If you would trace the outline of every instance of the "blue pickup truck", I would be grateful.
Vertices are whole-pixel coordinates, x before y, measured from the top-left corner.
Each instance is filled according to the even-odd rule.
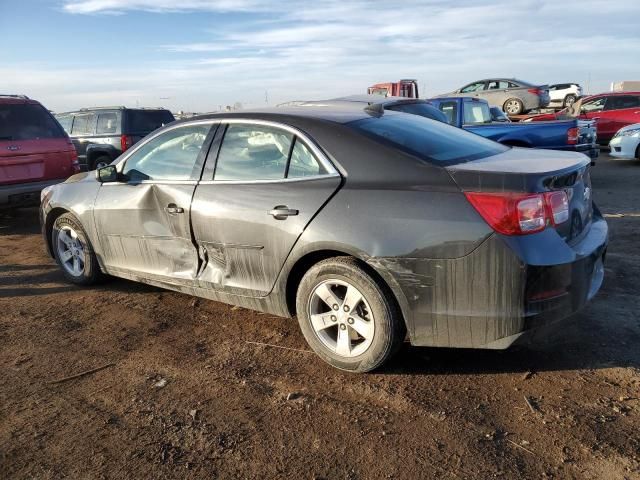
[[[488,103],[483,99],[460,97],[446,97],[427,100],[431,105],[445,114],[448,123],[452,125],[504,144],[512,146],[582,152],[590,157],[593,163],[599,152],[596,142],[596,133],[595,122],[574,119],[570,120],[542,122],[495,122],[492,117]],[[543,124],[546,128],[535,128]]]

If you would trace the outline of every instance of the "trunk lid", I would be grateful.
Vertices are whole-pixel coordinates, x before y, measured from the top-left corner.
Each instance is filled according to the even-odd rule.
[[[592,188],[590,174],[590,159],[584,155],[579,153],[528,149],[515,147],[505,152],[490,157],[446,167],[448,171],[458,186],[465,192],[502,193],[510,192],[519,193],[541,193],[562,190],[566,192],[569,203],[569,219],[553,228],[569,243],[581,238],[589,229],[593,214]]]

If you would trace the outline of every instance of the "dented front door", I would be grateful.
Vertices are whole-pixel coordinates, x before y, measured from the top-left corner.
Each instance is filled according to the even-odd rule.
[[[198,252],[192,240],[190,224],[191,202],[203,164],[211,122],[195,122],[191,124],[178,125],[146,141],[126,158],[120,168],[123,181],[102,184],[94,204],[94,217],[100,244],[100,253],[104,266],[112,273],[124,272],[162,281],[190,284],[195,277],[198,267]]]

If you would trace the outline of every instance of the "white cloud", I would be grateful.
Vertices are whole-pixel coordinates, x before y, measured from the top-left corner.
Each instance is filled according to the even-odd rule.
[[[140,64],[98,75],[87,69],[9,65],[0,68],[4,89],[37,91],[54,108],[69,108],[95,102],[157,104],[161,97],[173,108],[202,111],[239,101],[246,105],[263,105],[266,89],[271,103],[295,99],[316,99],[361,92],[371,83],[416,77],[427,95],[449,91],[475,79],[496,76],[517,77],[539,83],[577,81],[594,91],[607,89],[611,81],[640,78],[637,49],[640,39],[636,19],[640,17],[640,2],[593,0],[566,0],[560,5],[554,0],[490,0],[484,1],[408,0],[401,2],[354,0],[316,0],[312,2],[293,0],[185,0],[179,3],[167,0],[66,0],[62,6],[69,14],[130,14],[136,11],[167,13],[199,11],[212,16],[211,29],[194,36],[201,41],[169,44],[159,41],[153,48],[165,54],[162,63],[140,60]],[[217,14],[229,12],[244,13],[220,25]]]

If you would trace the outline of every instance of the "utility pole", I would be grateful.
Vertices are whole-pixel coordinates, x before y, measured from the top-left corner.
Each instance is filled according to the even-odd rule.
[[[269,105],[268,104],[269,102],[268,99],[268,92],[269,91],[265,90],[265,104]]]

